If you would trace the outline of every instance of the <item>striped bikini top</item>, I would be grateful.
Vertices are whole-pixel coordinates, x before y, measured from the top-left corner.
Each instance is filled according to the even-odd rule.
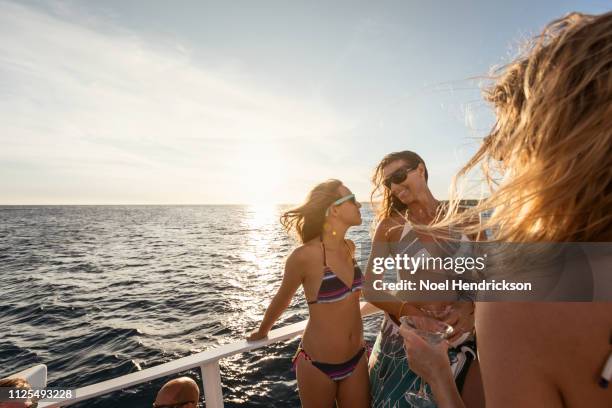
[[[330,303],[342,300],[354,292],[362,289],[364,279],[361,270],[353,256],[352,258],[354,269],[353,279],[350,287],[345,284],[331,269],[327,264],[326,257],[325,247],[321,238],[321,245],[323,252],[323,260],[324,272],[323,277],[316,300],[307,302],[308,304],[325,303]],[[348,246],[345,240],[345,244]]]

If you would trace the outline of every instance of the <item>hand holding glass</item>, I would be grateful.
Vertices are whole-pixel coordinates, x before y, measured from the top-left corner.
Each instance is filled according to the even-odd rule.
[[[430,344],[435,345],[450,337],[453,332],[453,328],[448,324],[432,318],[421,316],[403,316],[400,318],[401,324],[400,329],[400,333],[403,337],[406,332],[414,332]],[[428,394],[424,380],[420,377],[420,386],[418,392],[410,391],[405,393],[405,398],[413,407],[426,408],[435,407],[436,405],[432,398],[432,396]]]

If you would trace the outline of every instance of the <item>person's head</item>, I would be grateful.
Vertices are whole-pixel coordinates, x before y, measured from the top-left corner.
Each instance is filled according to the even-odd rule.
[[[197,407],[199,399],[199,389],[197,383],[192,379],[188,377],[181,377],[169,381],[163,385],[161,389],[158,392],[153,407],[156,408],[193,408]]]
[[[489,198],[470,211],[464,213],[463,218],[476,216],[482,211],[495,209],[489,224],[478,226],[479,231],[494,226],[497,233],[496,239],[506,241],[587,241],[608,240],[612,238],[612,106],[612,12],[600,15],[588,15],[573,13],[549,24],[535,40],[523,55],[505,67],[496,78],[496,82],[486,91],[486,99],[494,105],[497,121],[477,153],[459,173],[458,177],[464,176],[478,164],[482,164],[486,178],[493,187]],[[447,222],[459,220],[457,213],[449,213]],[[502,182],[495,187],[495,179],[502,178]]]
[[[14,378],[8,378],[0,379],[0,388],[8,388],[31,389],[31,386],[26,379],[18,377]],[[37,405],[37,403],[32,401],[28,399],[29,400],[20,400],[0,402],[0,408],[35,408]]]
[[[295,231],[303,244],[323,234],[324,230],[340,227],[348,227],[361,224],[360,204],[348,188],[338,180],[330,179],[314,187],[310,192],[302,205],[285,211],[281,217],[281,223],[288,232]]]
[[[427,168],[422,158],[417,154],[411,151],[400,151],[391,153],[385,156],[376,167],[372,178],[372,182],[374,186],[371,196],[371,202],[381,196],[381,204],[377,212],[377,218],[380,219],[399,213],[403,215],[411,203],[415,202],[429,189],[427,184],[428,180],[428,173]]]

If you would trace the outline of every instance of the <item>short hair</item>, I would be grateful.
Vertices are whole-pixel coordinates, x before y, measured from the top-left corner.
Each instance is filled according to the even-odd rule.
[[[179,377],[167,382],[161,387],[153,404],[153,407],[171,407],[182,403],[184,404],[195,400],[196,405],[199,398],[199,388],[196,382],[192,378],[186,377]],[[158,401],[163,394],[168,399],[172,401],[170,402],[158,403]]]

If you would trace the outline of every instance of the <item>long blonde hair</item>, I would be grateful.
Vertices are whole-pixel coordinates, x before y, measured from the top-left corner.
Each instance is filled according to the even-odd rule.
[[[600,15],[572,14],[552,22],[532,42],[524,54],[499,72],[495,83],[486,90],[485,97],[496,109],[496,123],[478,151],[459,172],[453,182],[450,210],[433,228],[455,225],[469,225],[466,232],[475,234],[493,228],[495,241],[518,242],[561,242],[612,241],[612,12]],[[491,190],[490,196],[471,209],[459,213],[457,185],[479,163]],[[490,220],[475,224],[469,222],[483,213],[493,211]],[[500,184],[495,180],[502,175],[506,176]]]
[[[280,220],[287,233],[296,232],[302,243],[307,242],[321,235],[324,229],[326,218],[325,212],[334,201],[341,197],[338,190],[342,183],[341,181],[334,179],[330,179],[315,186],[309,193],[305,202],[299,206],[289,209],[282,214]]]

